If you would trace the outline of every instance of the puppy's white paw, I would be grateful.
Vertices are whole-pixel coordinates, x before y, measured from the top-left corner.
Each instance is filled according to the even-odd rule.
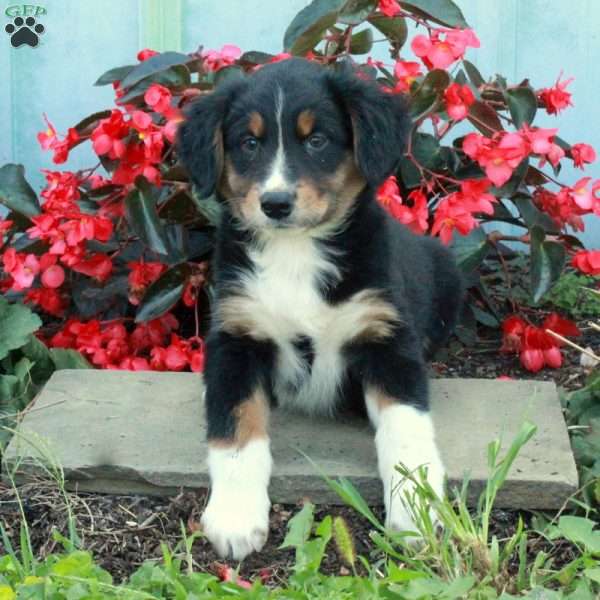
[[[223,558],[231,556],[236,560],[241,560],[254,551],[261,550],[268,538],[270,501],[266,490],[229,490],[218,492],[212,492],[210,499],[201,519],[203,531],[218,553]]]

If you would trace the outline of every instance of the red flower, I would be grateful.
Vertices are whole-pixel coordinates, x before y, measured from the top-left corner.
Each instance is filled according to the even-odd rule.
[[[586,274],[594,276],[600,275],[600,250],[590,250],[592,251],[581,250],[575,254],[572,260],[573,267]]]
[[[396,219],[408,227],[414,232],[418,234],[423,234],[428,228],[428,220],[429,214],[426,196],[419,190],[414,190],[407,196],[413,206],[404,204],[399,191],[396,176],[390,176],[379,188],[377,192],[377,199],[382,206]]]
[[[523,319],[516,315],[512,315],[504,320],[502,324],[503,338],[501,352],[518,352],[521,348],[521,341],[527,324]]]
[[[130,129],[129,125],[125,122],[121,111],[117,109],[113,109],[109,118],[101,120],[99,124],[93,131],[91,137],[94,150],[99,156],[106,155],[111,159],[122,158],[125,153],[125,144],[123,140],[128,134]]]
[[[412,50],[416,56],[420,57],[428,68],[435,68],[446,69],[455,61],[463,58],[467,47],[479,47],[480,43],[475,33],[470,29],[451,29],[442,28],[430,30],[429,37],[423,35],[416,35],[411,44]]]
[[[226,44],[219,50],[208,50],[202,51],[201,55],[204,60],[203,66],[206,71],[217,71],[227,66],[234,64],[237,59],[241,56],[241,49],[234,45]]]
[[[547,316],[543,323],[542,328],[545,330],[549,329],[564,337],[576,337],[581,335],[581,332],[574,322],[561,317],[556,313],[552,313]],[[553,344],[556,345],[561,345],[560,341],[554,339]]]
[[[539,328],[528,324],[516,314],[506,318],[502,325],[503,335],[502,352],[514,352],[519,354],[520,360],[524,368],[532,372],[537,372],[545,366],[558,369],[562,364],[562,357],[560,349],[561,342],[546,332],[550,330],[563,336],[580,336],[580,331],[573,322],[563,318],[552,312],[544,321],[543,325]]]
[[[397,60],[394,66],[394,74],[397,81],[393,91],[405,93],[409,91],[411,85],[417,78],[423,74],[420,67],[420,64],[416,62]]]
[[[145,292],[147,287],[159,278],[162,273],[167,269],[167,266],[158,262],[146,262],[142,261],[131,261],[127,265],[130,270],[128,280],[130,291],[129,298],[130,304],[138,305]]]
[[[441,240],[445,244],[450,243],[455,228],[461,235],[466,235],[479,226],[479,222],[473,217],[475,213],[493,214],[494,210],[493,205],[496,201],[495,197],[487,192],[490,183],[487,179],[481,180],[466,180],[461,183],[461,190],[453,193],[442,199],[435,210],[431,235],[439,235]]]
[[[139,51],[137,55],[137,59],[141,62],[146,60],[158,54],[160,54],[159,53],[151,49],[144,49],[140,51]]]
[[[25,301],[38,305],[44,311],[54,316],[59,317],[63,316],[66,306],[66,304],[63,298],[57,289],[43,287],[40,288],[28,290],[25,295]]]
[[[521,133],[497,132],[491,139],[476,133],[471,133],[464,137],[462,148],[466,154],[484,168],[486,175],[496,187],[500,187],[510,179],[514,170],[531,151],[528,143]]]
[[[388,17],[393,17],[397,15],[401,12],[401,8],[397,1],[398,0],[379,0],[378,7],[382,14]]]
[[[467,116],[469,108],[475,101],[475,97],[468,84],[460,85],[457,83],[453,83],[445,90],[444,95],[446,102],[446,108],[449,116],[455,120],[462,120]]]
[[[112,272],[113,265],[111,260],[107,255],[100,253],[95,253],[88,258],[80,261],[71,266],[72,270],[94,278],[101,282],[106,281]]]
[[[560,76],[556,83],[552,88],[544,88],[537,93],[549,114],[557,114],[569,106],[573,105],[571,101],[571,94],[566,91],[566,87],[573,81],[573,77],[560,83]]]
[[[596,153],[593,147],[587,144],[583,143],[578,143],[571,146],[571,156],[573,160],[575,167],[583,169],[584,167],[584,163],[591,163],[595,162],[596,158]]]
[[[524,368],[531,372],[537,372],[543,368],[545,363],[543,351],[535,348],[531,348],[523,350],[520,354],[520,359],[522,364]]]
[[[546,157],[553,166],[557,166],[559,162],[565,155],[564,150],[559,146],[553,142],[554,137],[558,130],[554,129],[530,128],[524,123],[521,133],[528,142],[533,153],[541,155],[540,167],[544,165]]]

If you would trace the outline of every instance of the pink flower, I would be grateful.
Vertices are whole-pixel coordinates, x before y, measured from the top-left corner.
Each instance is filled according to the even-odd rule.
[[[225,44],[220,50],[207,50],[202,52],[201,55],[204,60],[204,68],[208,71],[217,71],[227,66],[234,64],[237,59],[241,56],[241,49],[234,45]]]
[[[397,80],[394,91],[401,92],[408,92],[412,83],[420,76],[423,74],[420,67],[419,63],[409,61],[397,60],[394,67],[394,74]]]
[[[455,120],[462,120],[467,116],[469,108],[475,101],[475,98],[468,84],[460,85],[457,83],[453,83],[445,90],[444,95],[446,102],[446,108],[449,116]]]
[[[600,275],[600,250],[589,250],[591,251],[581,250],[574,255],[571,265],[583,273],[594,276]]]
[[[468,134],[464,139],[462,148],[465,153],[483,168],[487,176],[495,186],[500,187],[510,179],[514,170],[530,152],[529,144],[521,133],[498,132],[490,139],[475,133]]]
[[[64,270],[61,266],[57,265],[53,265],[44,270],[41,277],[41,281],[43,286],[47,288],[57,288],[61,286],[64,282],[65,278],[65,274]]]
[[[588,185],[591,180],[591,177],[584,177],[576,182],[574,186],[570,189],[570,193],[572,196],[574,201],[581,209],[588,210],[593,210],[594,206],[594,197],[591,190],[589,189]]]
[[[171,102],[172,95],[169,89],[159,84],[153,84],[145,91],[144,98],[145,103],[158,113],[163,114],[169,110]]]
[[[596,158],[596,153],[593,147],[587,144],[583,143],[576,143],[571,148],[571,156],[573,160],[575,167],[584,169],[584,163],[591,163],[595,162]]]
[[[397,15],[401,12],[401,8],[397,1],[398,0],[379,0],[378,7],[382,14],[388,17],[393,17]]]
[[[428,68],[433,68],[446,69],[455,61],[463,58],[467,47],[479,47],[480,43],[475,33],[470,29],[453,29],[441,28],[431,30],[429,36],[421,35],[415,36],[411,44],[411,48],[416,56],[420,57]]]
[[[57,141],[57,132],[55,128],[52,124],[47,117],[45,113],[43,116],[46,122],[47,126],[46,130],[37,134],[37,138],[43,151],[47,150],[53,147],[53,146]]]
[[[39,262],[36,256],[32,254],[23,255],[16,252],[14,248],[8,248],[4,253],[2,258],[5,272],[9,274],[12,278],[12,289],[16,291],[21,291],[31,287],[36,276],[40,270]]]

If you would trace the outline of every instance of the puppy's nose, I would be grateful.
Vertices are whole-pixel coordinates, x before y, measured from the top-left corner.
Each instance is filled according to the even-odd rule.
[[[262,211],[269,217],[273,219],[282,219],[290,215],[292,211],[294,198],[293,194],[286,192],[266,192],[260,197]]]

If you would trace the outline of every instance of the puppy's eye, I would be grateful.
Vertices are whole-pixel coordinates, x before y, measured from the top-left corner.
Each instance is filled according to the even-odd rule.
[[[327,137],[325,135],[318,133],[310,135],[306,140],[305,143],[310,150],[317,151],[323,149],[327,145],[328,141]]]
[[[249,154],[253,154],[258,149],[259,143],[258,139],[252,136],[248,136],[242,140],[241,145],[242,149]]]

